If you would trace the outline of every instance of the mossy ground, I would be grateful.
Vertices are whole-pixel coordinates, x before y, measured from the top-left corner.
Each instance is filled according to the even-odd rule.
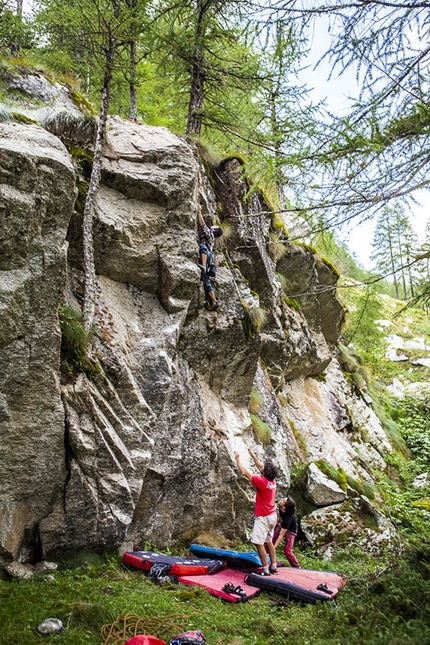
[[[227,604],[198,588],[181,585],[155,586],[143,572],[123,568],[118,558],[111,557],[102,564],[89,564],[55,573],[55,583],[36,576],[28,581],[0,582],[1,644],[6,645],[39,645],[47,643],[62,645],[102,644],[101,628],[118,620],[120,626],[123,622],[119,617],[129,615],[128,623],[132,624],[136,617],[144,619],[157,618],[158,625],[152,633],[167,642],[182,630],[202,629],[209,645],[283,645],[292,638],[297,645],[353,645],[422,644],[429,643],[429,617],[426,611],[430,595],[430,581],[426,578],[422,555],[411,576],[409,568],[407,579],[401,579],[405,560],[395,563],[375,561],[359,552],[340,553],[333,563],[322,562],[299,547],[296,552],[304,567],[336,571],[347,575],[350,581],[340,593],[336,604],[324,603],[313,605],[292,602],[282,607],[273,603],[283,597],[265,593],[243,604]],[[60,618],[66,629],[61,633],[43,638],[37,633],[36,626],[50,615]],[[378,574],[387,565],[385,572]]]

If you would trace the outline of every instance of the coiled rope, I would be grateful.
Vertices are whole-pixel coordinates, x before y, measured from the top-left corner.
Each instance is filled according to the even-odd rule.
[[[104,645],[122,645],[131,638],[139,634],[153,635],[159,638],[168,633],[173,636],[184,631],[192,615],[178,614],[173,614],[161,617],[155,617],[143,618],[133,614],[127,614],[123,616],[118,616],[112,624],[103,625],[101,628],[101,635]]]

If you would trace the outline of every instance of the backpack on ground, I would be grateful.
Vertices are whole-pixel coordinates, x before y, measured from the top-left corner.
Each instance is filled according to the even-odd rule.
[[[172,639],[168,645],[205,645],[206,643],[205,637],[201,631],[187,631],[187,632],[180,634]]]

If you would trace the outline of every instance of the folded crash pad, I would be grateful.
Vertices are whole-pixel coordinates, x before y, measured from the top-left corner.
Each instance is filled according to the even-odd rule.
[[[211,574],[226,568],[226,562],[218,559],[186,558],[175,556],[171,556],[151,551],[134,551],[132,552],[125,552],[123,556],[123,563],[127,564],[144,571],[149,571],[154,564],[165,564],[170,566],[169,574],[173,574],[178,576],[182,574],[197,575]]]
[[[251,569],[261,568],[262,564],[258,552],[241,552],[221,549],[217,549],[196,544],[191,544],[190,551],[195,555],[199,557],[206,557],[226,561],[230,568],[253,570]],[[270,559],[268,556],[268,560],[270,563]]]
[[[346,580],[334,572],[318,571],[303,569],[285,567],[278,570],[278,574],[267,577],[261,576],[256,573],[252,572],[245,576],[245,580],[246,584],[256,587],[264,591],[276,593],[280,594],[288,598],[305,602],[314,603],[319,600],[324,601],[333,599],[337,594],[346,584]]]
[[[209,575],[196,576],[194,575],[183,575],[178,577],[180,583],[188,585],[196,585],[206,589],[211,594],[229,602],[237,603],[246,601],[253,597],[257,596],[260,592],[258,588],[248,585],[245,581],[245,573],[239,570],[228,568]],[[243,594],[229,592],[222,589],[229,584],[234,588],[241,587]]]
[[[142,634],[134,637],[124,643],[124,645],[167,645],[165,641],[159,639],[150,635]]]

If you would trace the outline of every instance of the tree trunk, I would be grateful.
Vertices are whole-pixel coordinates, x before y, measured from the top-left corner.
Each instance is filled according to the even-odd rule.
[[[203,19],[204,15],[211,3],[207,2],[204,7],[199,3],[199,9],[197,19],[195,35],[194,50],[192,58],[192,63],[190,85],[190,95],[187,118],[186,134],[190,135],[200,136],[202,121],[200,113],[204,103],[204,93],[205,75],[203,45],[204,32]]]
[[[410,295],[413,299],[415,295],[414,287],[414,284],[411,267],[411,259],[409,255],[409,253],[407,257],[408,270],[408,274],[410,290]]]
[[[89,331],[94,322],[95,300],[95,274],[93,240],[93,223],[95,200],[99,189],[101,177],[101,164],[103,143],[107,120],[110,96],[110,90],[116,47],[116,37],[110,34],[109,41],[109,46],[106,52],[106,62],[102,98],[94,151],[94,157],[88,192],[85,201],[83,224],[83,257],[85,285],[84,290],[83,315],[83,325],[85,330]]]
[[[137,65],[136,58],[137,45],[135,40],[130,41],[130,81],[129,85],[130,103],[130,120],[137,121],[137,104],[136,81],[136,69]]]
[[[388,240],[390,257],[391,269],[392,269],[393,281],[395,289],[396,296],[397,300],[399,298],[398,285],[396,277],[396,271],[394,257],[393,252],[392,241],[390,236],[388,236]]]
[[[129,84],[129,98],[130,102],[129,111],[129,116],[130,120],[137,121],[137,103],[136,80],[137,58],[137,32],[136,23],[133,23],[131,31],[132,33],[132,38],[130,42],[130,66],[129,73],[130,77]],[[135,19],[135,11],[137,7],[137,0],[129,0],[128,5],[133,11],[133,16]]]
[[[11,56],[16,58],[19,54],[20,48],[20,40],[18,36],[10,46]],[[22,22],[23,8],[23,0],[16,0],[16,14],[18,22]]]
[[[400,261],[401,275],[403,290],[403,300],[407,301],[407,288],[405,276],[405,271],[403,265],[403,247],[399,228],[399,224],[397,224],[397,238],[399,258]]]
[[[283,184],[278,180],[277,181],[277,188],[279,201],[280,209],[281,213],[286,211],[286,204]]]
[[[199,52],[194,59],[192,73],[190,92],[190,97],[188,109],[186,134],[200,136],[202,120],[199,113],[203,107],[204,99],[204,90],[205,72]]]

